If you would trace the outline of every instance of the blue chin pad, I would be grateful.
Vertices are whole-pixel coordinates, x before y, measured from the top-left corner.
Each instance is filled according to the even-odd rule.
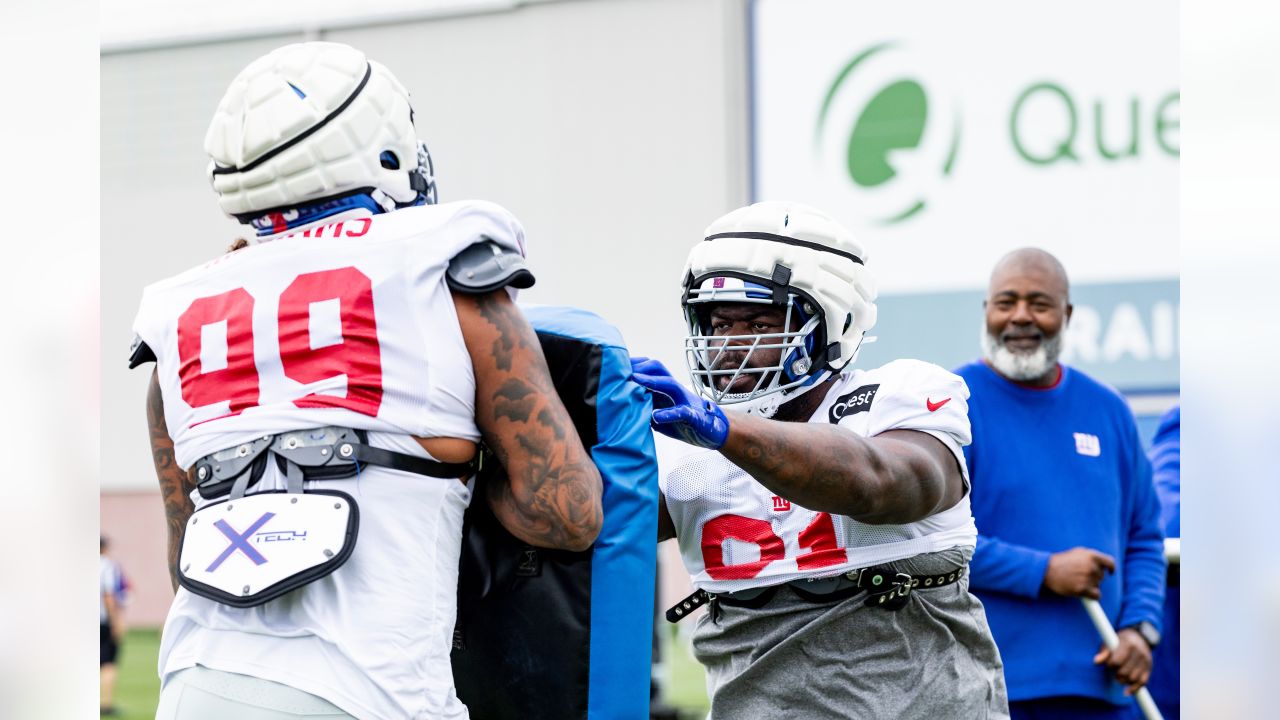
[[[788,382],[794,381],[798,378],[791,370],[791,366],[795,360],[795,354],[794,352],[783,362],[783,373]]]
[[[792,372],[791,368],[794,363],[799,357],[799,351],[797,350],[790,353],[783,363],[783,375],[789,382],[793,382],[799,379],[803,375],[798,375]],[[811,337],[806,340],[806,347],[811,340]]]
[[[791,369],[792,364],[799,358],[799,350],[791,352],[782,363],[784,376],[790,381],[794,381],[802,377],[793,373]],[[808,321],[809,317],[804,311],[799,300],[793,302],[793,312],[798,320],[798,324],[802,326]],[[805,336],[804,343],[805,351],[812,360],[814,351],[815,333],[812,332]]]

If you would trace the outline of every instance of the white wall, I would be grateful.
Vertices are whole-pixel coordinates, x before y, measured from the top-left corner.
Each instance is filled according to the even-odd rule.
[[[414,97],[419,133],[433,151],[443,199],[485,198],[507,206],[525,223],[538,284],[522,301],[585,306],[619,326],[634,353],[654,356],[682,368],[678,278],[687,250],[713,218],[747,201],[744,5],[740,0],[600,0],[525,6],[514,11],[322,33],[323,38],[350,43],[392,68]],[[298,35],[104,54],[101,61],[102,225],[102,487],[109,490],[154,488],[143,411],[147,371],[125,369],[131,322],[143,286],[217,255],[239,233],[239,226],[221,216],[204,175],[203,137],[208,119],[230,79],[248,62],[278,45],[303,39]]]

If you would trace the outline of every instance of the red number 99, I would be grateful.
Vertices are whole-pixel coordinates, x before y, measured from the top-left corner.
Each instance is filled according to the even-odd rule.
[[[330,407],[343,408],[376,417],[383,394],[380,356],[371,280],[354,266],[305,274],[296,277],[280,296],[277,316],[278,344],[282,369],[287,377],[305,385],[346,375],[346,397],[313,393],[292,401],[299,407]],[[214,296],[196,299],[178,319],[179,376],[183,401],[195,408],[228,401],[228,418],[258,404],[260,385],[254,354],[253,313],[255,299],[244,289],[240,288]],[[336,338],[313,338],[313,314],[321,311],[315,304],[336,301],[338,332]],[[225,322],[225,364],[217,365],[222,356],[204,343],[218,336]],[[216,366],[206,369],[206,359]],[[213,327],[206,337],[206,328]]]

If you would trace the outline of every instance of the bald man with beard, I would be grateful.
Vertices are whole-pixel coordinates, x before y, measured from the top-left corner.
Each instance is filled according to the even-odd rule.
[[[971,588],[982,601],[1004,662],[1012,719],[1037,720],[1138,717],[1129,696],[1149,680],[1153,647],[1159,642],[1165,571],[1159,506],[1147,460],[1128,404],[1115,390],[1060,362],[1062,335],[1072,313],[1067,274],[1058,259],[1038,248],[1024,248],[1007,254],[994,268],[984,305],[983,358],[956,370],[971,389],[969,412],[974,442],[964,450],[972,482],[973,513],[980,534],[971,564]],[[1078,598],[1098,599],[1118,632],[1121,644],[1112,652],[1103,647]]]

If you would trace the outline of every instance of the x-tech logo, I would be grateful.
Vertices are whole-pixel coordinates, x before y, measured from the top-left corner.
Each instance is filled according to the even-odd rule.
[[[266,558],[248,543],[248,539],[276,514],[268,511],[256,521],[243,533],[239,533],[224,520],[218,519],[214,524],[228,539],[230,543],[226,549],[220,554],[206,570],[206,572],[213,572],[233,554],[237,551],[244,553],[256,566],[267,562]]]

